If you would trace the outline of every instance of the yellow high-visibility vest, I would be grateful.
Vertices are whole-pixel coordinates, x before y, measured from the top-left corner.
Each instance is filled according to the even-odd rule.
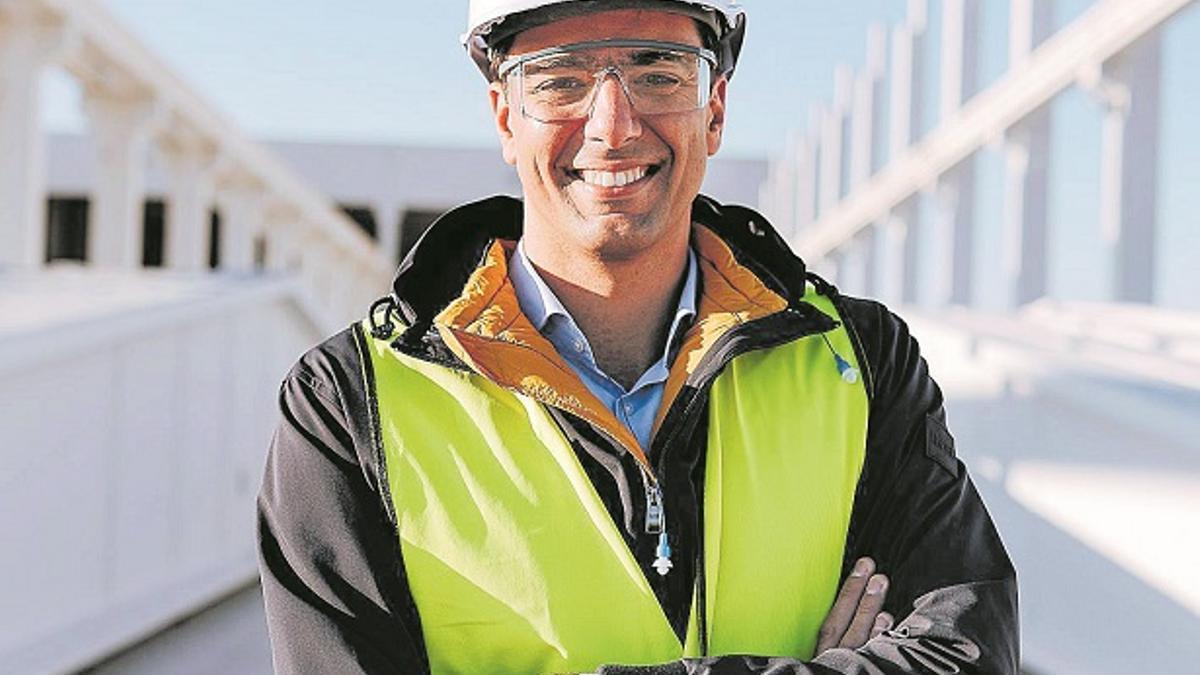
[[[402,354],[372,333],[365,320],[371,376],[386,470],[408,582],[416,602],[433,673],[588,673],[605,663],[652,664],[700,654],[695,601],[686,640],[681,643],[612,518],[543,401],[475,372],[450,368]],[[869,401],[863,384],[844,381],[831,359],[831,348],[857,367],[849,335],[840,324],[834,330],[735,357],[711,384],[703,509],[707,653],[811,658],[821,624],[839,587],[847,529],[865,450]],[[829,299],[811,292],[804,299],[835,320],[839,316]]]

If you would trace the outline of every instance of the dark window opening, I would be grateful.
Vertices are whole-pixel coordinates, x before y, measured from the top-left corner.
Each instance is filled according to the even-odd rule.
[[[215,209],[210,211],[209,226],[209,252],[208,261],[210,269],[215,269],[219,267],[220,263],[220,248],[221,222],[220,213]]]
[[[427,229],[443,212],[442,210],[419,210],[413,209],[405,211],[402,217],[398,256],[402,260],[407,253]]]
[[[341,205],[341,209],[344,213],[358,224],[371,238],[376,239],[378,230],[377,224],[373,210],[367,207],[356,206],[352,205]]]
[[[266,267],[267,255],[267,239],[263,236],[259,236],[254,239],[253,246],[253,262],[255,270],[261,270]]]
[[[143,214],[143,229],[142,264],[146,267],[162,267],[164,259],[165,211],[165,202],[161,200],[148,200],[144,203]]]
[[[87,233],[89,202],[84,198],[50,198],[47,204],[46,262],[57,260],[72,260],[85,261],[87,256]]]

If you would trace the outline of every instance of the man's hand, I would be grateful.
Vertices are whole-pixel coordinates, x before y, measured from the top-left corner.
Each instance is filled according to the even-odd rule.
[[[862,646],[870,639],[891,628],[894,620],[892,616],[882,610],[888,586],[888,578],[884,575],[875,573],[875,562],[870,558],[864,557],[857,561],[854,568],[842,587],[831,609],[819,631],[816,655],[835,647],[855,649]]]

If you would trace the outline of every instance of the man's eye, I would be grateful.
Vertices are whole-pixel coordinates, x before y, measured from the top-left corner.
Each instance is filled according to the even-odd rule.
[[[667,89],[677,87],[682,84],[683,80],[679,76],[665,72],[653,72],[643,74],[638,77],[636,83],[637,86],[646,88]]]
[[[550,77],[541,80],[535,83],[531,90],[533,94],[552,93],[568,93],[578,91],[583,89],[587,86],[582,79],[577,77]]]

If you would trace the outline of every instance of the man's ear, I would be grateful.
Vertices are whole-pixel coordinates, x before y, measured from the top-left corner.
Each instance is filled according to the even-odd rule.
[[[725,123],[726,107],[726,98],[728,79],[722,75],[715,83],[708,103],[707,112],[708,125],[706,130],[708,155],[715,155],[720,147]]]
[[[488,90],[490,104],[502,150],[503,159],[510,165],[516,165],[516,156],[513,135],[510,125],[510,115],[511,109],[509,105],[502,80],[490,84]]]

